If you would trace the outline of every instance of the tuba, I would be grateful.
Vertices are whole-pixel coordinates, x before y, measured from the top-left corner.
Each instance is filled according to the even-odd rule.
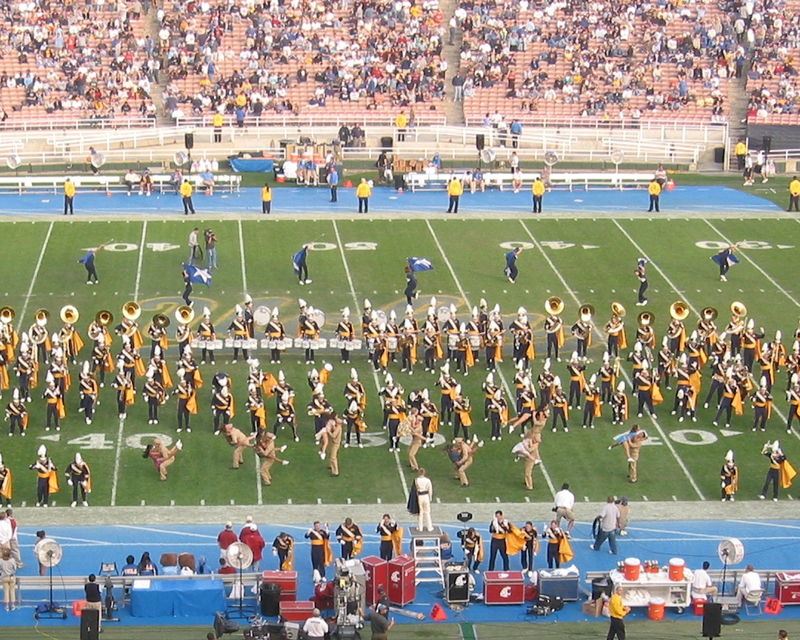
[[[552,296],[547,299],[545,304],[545,308],[546,312],[550,315],[560,315],[564,311],[565,305],[562,299],[556,296]]]
[[[35,324],[42,327],[46,326],[49,320],[50,314],[47,310],[42,308],[36,311],[34,315]]]
[[[113,323],[114,317],[110,311],[106,310],[101,310],[96,314],[95,321],[98,325],[105,327]]]
[[[730,308],[732,315],[739,317],[743,317],[747,316],[747,308],[745,304],[736,300],[735,302],[731,303]]]
[[[674,320],[682,321],[686,319],[689,315],[690,311],[687,304],[682,301],[678,301],[671,304],[669,309],[670,315]]]
[[[122,311],[123,317],[129,321],[134,322],[138,319],[141,314],[141,308],[139,304],[135,302],[131,301],[122,306]]]
[[[159,313],[153,316],[152,320],[152,324],[162,329],[166,329],[170,325],[170,321],[169,317],[164,314]]]
[[[195,316],[194,310],[190,306],[183,305],[178,308],[175,312],[175,317],[177,321],[182,324],[188,324],[192,322]]]
[[[80,315],[76,307],[71,305],[67,305],[61,308],[60,317],[61,321],[67,324],[75,324],[79,319]]]
[[[626,316],[626,309],[621,303],[617,302],[612,302],[611,307],[612,313],[620,318]]]
[[[650,326],[654,323],[655,319],[655,315],[651,312],[647,311],[643,311],[638,315],[637,319],[639,326]]]
[[[7,324],[11,323],[15,318],[15,312],[13,308],[9,306],[5,306],[0,309],[0,322]]]
[[[586,322],[590,322],[595,312],[594,307],[589,304],[585,304],[580,307],[579,312],[579,316],[580,320]]]

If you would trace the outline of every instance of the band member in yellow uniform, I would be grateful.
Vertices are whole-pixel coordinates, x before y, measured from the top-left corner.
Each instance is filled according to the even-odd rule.
[[[769,391],[766,379],[762,377],[759,389],[753,393],[752,398],[754,409],[754,419],[752,431],[756,431],[758,427],[762,431],[766,431],[766,422],[769,418],[771,414],[773,398]]]
[[[83,363],[82,371],[80,375],[79,386],[80,399],[81,401],[79,411],[83,412],[85,416],[85,421],[88,426],[92,423],[95,408],[98,398],[98,384],[91,372],[91,367],[89,361]]]

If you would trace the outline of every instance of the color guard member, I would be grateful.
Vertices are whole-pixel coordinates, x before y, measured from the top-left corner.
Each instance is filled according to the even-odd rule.
[[[388,562],[393,558],[393,538],[398,528],[397,524],[389,514],[384,514],[381,521],[377,526],[376,531],[380,537],[380,558]]]

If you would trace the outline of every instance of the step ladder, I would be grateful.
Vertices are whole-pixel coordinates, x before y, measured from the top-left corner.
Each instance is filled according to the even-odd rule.
[[[412,526],[409,530],[411,540],[412,556],[415,562],[415,584],[426,582],[444,584],[443,568],[440,545],[442,532],[441,527],[434,527],[432,531],[422,530]]]

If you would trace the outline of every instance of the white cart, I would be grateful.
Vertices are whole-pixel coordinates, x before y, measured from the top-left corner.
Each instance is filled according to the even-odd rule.
[[[680,581],[670,580],[667,573],[663,571],[656,573],[641,571],[638,581],[627,580],[622,572],[614,570],[609,573],[609,577],[615,587],[622,587],[624,591],[622,595],[623,605],[631,607],[648,607],[651,599],[660,598],[665,601],[665,606],[669,608],[676,608],[679,614],[692,603],[691,594],[693,575],[690,570],[684,568],[684,579]]]

